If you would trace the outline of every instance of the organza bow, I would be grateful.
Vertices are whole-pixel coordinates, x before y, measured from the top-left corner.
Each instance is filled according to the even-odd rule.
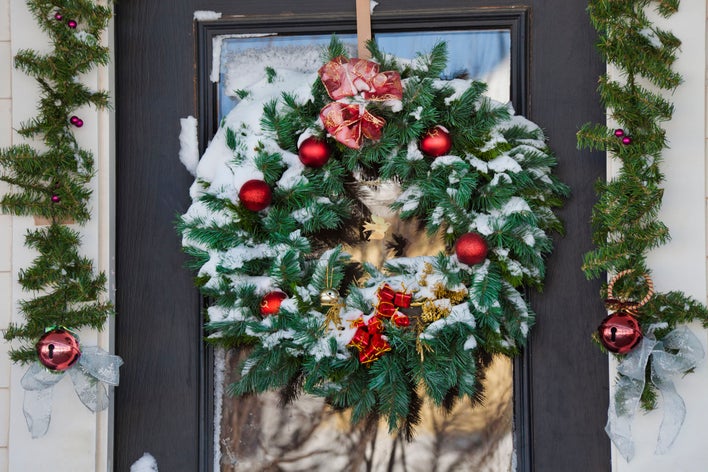
[[[396,71],[379,72],[378,64],[371,61],[355,58],[350,59],[340,56],[322,66],[318,72],[329,96],[335,101],[360,94],[366,100],[379,101],[400,100],[403,94],[400,76]],[[320,111],[320,117],[327,131],[337,140],[348,147],[355,149],[360,149],[362,136],[375,141],[380,139],[385,120],[368,112],[363,104],[350,104],[335,102],[327,105]]]
[[[629,462],[634,457],[634,445],[631,435],[631,425],[635,414],[639,406],[640,399],[645,383],[646,366],[651,356],[651,382],[661,392],[664,408],[664,414],[660,428],[655,453],[660,454],[666,453],[675,440],[683,424],[686,412],[684,402],[676,391],[671,376],[682,374],[694,368],[704,355],[702,345],[696,336],[686,327],[680,327],[669,333],[661,342],[652,337],[651,333],[643,338],[639,345],[626,355],[617,368],[619,376],[615,385],[615,393],[608,410],[608,421],[605,429],[610,438],[624,458]]]
[[[68,372],[72,380],[74,388],[82,403],[90,410],[95,412],[107,409],[109,401],[106,385],[117,386],[119,382],[119,368],[123,361],[119,356],[112,355],[95,346],[83,347],[79,360],[72,366],[64,372],[54,372],[47,369],[38,362],[32,364],[21,380],[21,384],[25,391],[23,409],[28,428],[33,438],[37,438],[46,435],[51,419],[52,393],[54,385],[64,378],[64,374]]]

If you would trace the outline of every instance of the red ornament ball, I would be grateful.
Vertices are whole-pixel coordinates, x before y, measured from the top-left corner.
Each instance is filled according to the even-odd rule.
[[[69,20],[67,23],[68,27],[72,29],[75,29],[77,26],[77,22],[74,20]]]
[[[242,186],[239,192],[239,199],[244,207],[252,211],[259,211],[264,209],[269,206],[272,200],[272,193],[270,188],[267,183],[261,180],[253,179],[245,182]]]
[[[427,131],[421,140],[419,145],[422,152],[432,157],[438,157],[447,154],[450,150],[452,146],[452,141],[449,132],[445,127],[438,125]]]
[[[273,291],[266,294],[262,299],[260,303],[260,312],[263,317],[277,314],[279,311],[283,300],[287,299],[287,295],[281,291]]]
[[[624,145],[630,145],[632,142],[632,138],[629,136],[625,136],[621,138],[623,139],[621,140]]]
[[[619,311],[608,316],[603,320],[598,329],[599,337],[601,342],[606,349],[614,353],[621,354],[625,354],[632,350],[640,341],[642,337],[641,329],[637,320],[631,315],[625,312]]]
[[[485,260],[488,252],[488,245],[485,239],[478,233],[471,232],[462,235],[457,241],[455,245],[455,252],[460,262],[469,265],[479,264]]]
[[[77,338],[70,332],[63,328],[55,328],[45,333],[39,340],[36,345],[36,350],[39,356],[39,360],[46,368],[56,371],[64,371],[71,367],[79,358],[81,353]]]
[[[301,162],[306,166],[314,168],[319,168],[325,165],[328,161],[331,154],[331,150],[328,144],[324,141],[316,137],[312,136],[305,139],[300,145],[298,151],[298,155]]]
[[[614,134],[616,137],[620,138],[624,136],[625,134],[623,129],[617,128],[619,129],[615,129]]]

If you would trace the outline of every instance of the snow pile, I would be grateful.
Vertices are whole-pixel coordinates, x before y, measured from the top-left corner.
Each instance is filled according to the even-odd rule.
[[[180,161],[193,176],[196,176],[196,171],[199,161],[198,139],[197,134],[198,124],[196,118],[192,116],[187,116],[189,117],[180,119],[181,130],[179,138],[180,146],[179,157]]]
[[[144,455],[134,463],[130,466],[130,472],[158,472],[158,468],[157,463],[155,459],[152,455],[148,453],[144,453]]]

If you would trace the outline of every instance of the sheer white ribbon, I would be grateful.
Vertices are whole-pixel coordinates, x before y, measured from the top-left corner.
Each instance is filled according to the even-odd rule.
[[[78,362],[64,372],[54,372],[47,369],[38,362],[32,364],[21,380],[21,384],[25,391],[23,409],[28,428],[33,438],[37,438],[46,435],[51,418],[52,391],[55,384],[64,378],[64,374],[68,373],[72,380],[74,388],[82,403],[90,410],[94,412],[106,409],[110,403],[106,386],[117,386],[119,382],[119,367],[124,363],[119,356],[111,355],[97,346],[90,346],[83,349]]]
[[[686,412],[683,400],[674,387],[672,376],[684,373],[696,367],[697,363],[704,357],[704,351],[699,339],[685,326],[676,329],[668,334],[662,341],[657,341],[650,334],[644,337],[638,346],[625,356],[617,368],[619,376],[615,386],[615,393],[608,410],[608,421],[605,429],[610,438],[624,458],[629,462],[633,457],[635,452],[631,432],[631,425],[635,414],[639,406],[641,394],[644,388],[646,367],[651,357],[651,381],[662,395],[664,416],[660,427],[655,454],[665,454],[675,440],[683,424]]]

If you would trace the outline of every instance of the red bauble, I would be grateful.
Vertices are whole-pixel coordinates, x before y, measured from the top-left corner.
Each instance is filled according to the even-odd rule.
[[[282,301],[287,298],[286,294],[280,291],[274,291],[266,294],[262,299],[260,305],[260,312],[263,317],[267,316],[274,315],[278,313],[280,309]]]
[[[69,368],[79,359],[81,352],[77,338],[71,333],[65,329],[61,328],[55,328],[45,333],[39,340],[36,345],[36,349],[41,363],[50,370],[59,371],[63,371]]]
[[[606,349],[614,353],[625,354],[632,350],[640,341],[642,337],[641,328],[637,320],[631,315],[625,312],[619,311],[608,316],[603,320],[598,329],[600,341]]]
[[[488,245],[484,238],[478,233],[471,232],[462,235],[457,241],[455,245],[455,252],[459,261],[465,264],[470,265],[478,264],[484,261],[487,255],[488,249]]]
[[[420,142],[420,150],[431,157],[437,157],[447,154],[450,150],[452,145],[452,141],[448,130],[442,126],[438,125],[426,132]]]
[[[328,161],[331,154],[331,150],[329,146],[326,142],[315,137],[312,136],[305,139],[300,145],[298,151],[298,155],[301,162],[306,166],[315,168],[319,168],[325,165]]]
[[[245,182],[239,192],[239,198],[243,206],[249,210],[254,211],[259,211],[264,209],[269,206],[272,200],[272,193],[270,188],[267,183],[261,180],[253,179]]]

